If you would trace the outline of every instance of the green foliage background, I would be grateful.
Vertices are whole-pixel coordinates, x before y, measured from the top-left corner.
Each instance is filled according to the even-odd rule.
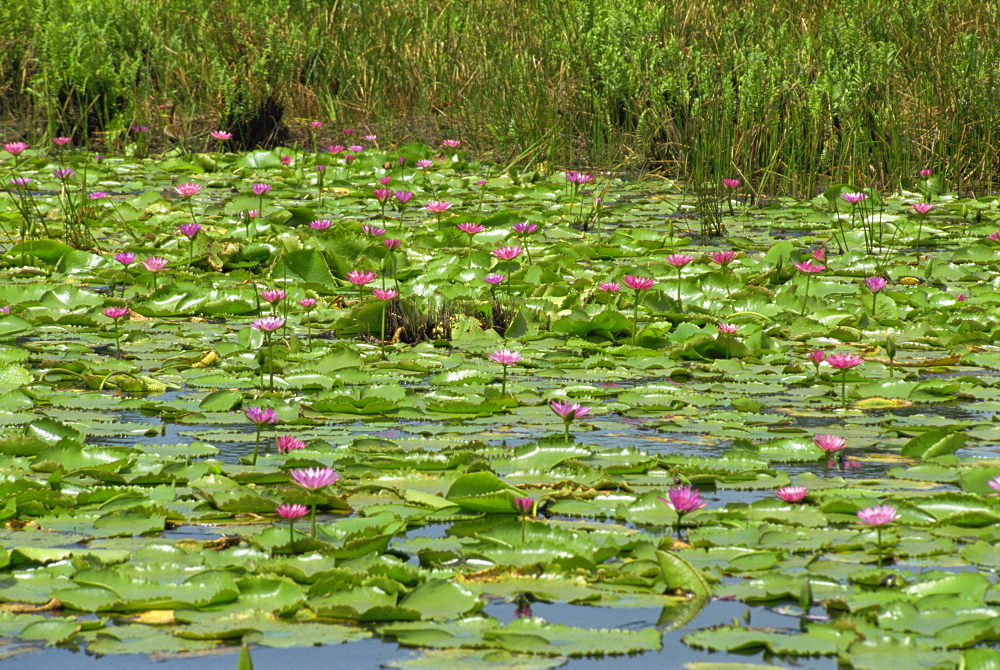
[[[740,176],[767,192],[807,192],[831,178],[885,187],[928,164],[961,185],[974,186],[990,180],[997,168],[997,65],[1000,60],[1000,21],[996,4],[957,0],[779,0],[768,3],[725,0],[566,0],[557,4],[535,0],[379,0],[351,3],[334,0],[162,0],[8,0],[0,5],[0,114],[28,136],[61,133],[111,141],[124,138],[130,124],[156,122],[155,106],[168,97],[178,101],[189,116],[212,119],[219,124],[248,117],[267,99],[282,105],[286,121],[303,141],[305,119],[324,119],[328,131],[354,125],[393,139],[458,137],[505,160],[657,167],[696,177]]]

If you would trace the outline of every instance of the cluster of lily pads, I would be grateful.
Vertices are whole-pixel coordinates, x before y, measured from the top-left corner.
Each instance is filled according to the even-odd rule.
[[[0,538],[0,629],[11,655],[55,644],[98,654],[193,652],[231,643],[281,647],[348,642],[374,636],[424,650],[398,667],[503,663],[548,668],[572,656],[656,652],[666,631],[681,628],[692,648],[794,656],[828,655],[852,667],[875,667],[904,658],[926,667],[987,667],[998,660],[1000,592],[996,584],[1000,467],[990,448],[1000,436],[993,422],[1000,387],[996,308],[1000,266],[996,198],[960,198],[930,171],[905,179],[892,195],[836,184],[812,200],[775,199],[750,206],[740,180],[726,178],[724,237],[706,237],[698,203],[673,181],[481,165],[455,140],[382,149],[361,144],[316,151],[178,154],[150,160],[97,156],[63,141],[51,151],[9,142],[0,157],[8,187],[0,202],[3,286],[0,290]],[[662,609],[658,622],[634,630],[602,630],[545,621],[531,610],[539,602],[585,607]],[[769,607],[788,621],[787,629],[697,625],[716,598]]]

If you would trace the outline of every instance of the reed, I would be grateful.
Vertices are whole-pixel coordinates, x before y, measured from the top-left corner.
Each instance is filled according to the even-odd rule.
[[[68,134],[95,144],[126,143],[130,124],[165,125],[155,106],[171,98],[204,127],[232,130],[235,146],[309,144],[308,119],[324,120],[319,146],[345,126],[406,140],[454,137],[501,162],[557,162],[578,167],[620,165],[639,172],[651,169],[710,180],[739,173],[750,192],[809,193],[828,180],[882,188],[909,184],[917,170],[929,164],[959,189],[976,188],[996,175],[1000,119],[994,112],[1000,54],[1000,12],[995,4],[964,0],[778,0],[766,3],[734,3],[729,0],[567,0],[554,6],[541,0],[458,2],[443,0],[377,0],[361,3],[291,0],[129,2],[121,0],[8,0],[0,5],[4,59],[0,64],[0,115],[27,138]]]

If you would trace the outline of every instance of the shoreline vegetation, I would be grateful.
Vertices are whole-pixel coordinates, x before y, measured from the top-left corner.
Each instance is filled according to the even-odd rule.
[[[997,64],[1000,60],[1000,18],[995,4],[937,0],[921,3],[848,0],[761,3],[570,0],[554,6],[534,0],[465,3],[432,1],[348,3],[295,0],[142,3],[107,0],[9,0],[0,6],[5,59],[0,66],[0,117],[8,140],[66,136],[112,153],[138,150],[135,126],[148,127],[155,150],[178,142],[198,150],[212,128],[232,132],[232,150],[279,146],[326,147],[345,126],[404,141],[460,137],[498,165],[583,164],[641,174],[651,170],[705,184],[736,174],[756,193],[805,195],[828,183],[847,182],[881,190],[906,186],[898,180],[927,166],[972,196],[993,180],[998,167]],[[311,133],[310,120],[323,120],[326,126]]]

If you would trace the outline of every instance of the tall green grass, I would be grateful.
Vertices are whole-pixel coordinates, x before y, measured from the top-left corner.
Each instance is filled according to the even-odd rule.
[[[129,124],[157,125],[156,105],[170,97],[190,117],[215,126],[252,122],[267,103],[300,138],[306,119],[329,121],[323,132],[352,125],[398,140],[456,137],[498,159],[661,170],[713,184],[727,176],[740,176],[753,191],[807,193],[828,181],[850,181],[859,186],[893,187],[928,165],[961,189],[990,182],[998,170],[1000,18],[996,4],[958,0],[778,0],[766,3],[726,0],[566,0],[555,4],[538,0],[376,0],[351,4],[338,0],[8,0],[1,4],[0,110],[30,137],[64,133],[112,142],[125,138]]]

